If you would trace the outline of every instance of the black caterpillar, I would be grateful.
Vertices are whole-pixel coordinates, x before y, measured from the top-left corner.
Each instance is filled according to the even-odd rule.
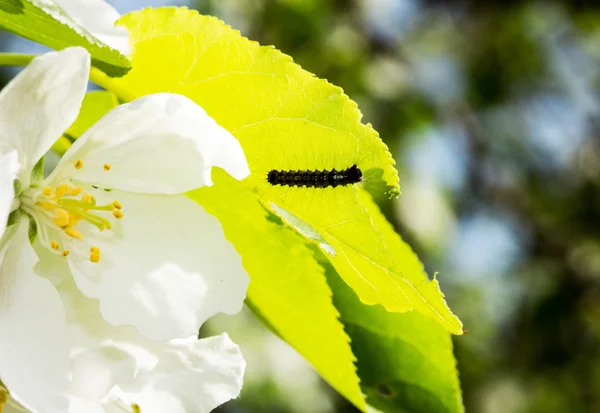
[[[300,186],[320,188],[341,186],[361,182],[362,172],[355,164],[353,166],[344,170],[338,171],[336,169],[319,171],[302,170],[294,171],[286,171],[272,170],[268,172],[267,181],[272,185],[293,186],[302,187]]]

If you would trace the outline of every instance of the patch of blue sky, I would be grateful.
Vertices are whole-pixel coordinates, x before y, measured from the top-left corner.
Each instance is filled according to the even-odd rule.
[[[440,277],[450,284],[458,285],[477,286],[482,293],[483,305],[482,309],[494,324],[499,325],[509,319],[517,308],[521,298],[526,292],[525,286],[514,279],[510,274],[525,255],[528,235],[527,231],[518,226],[516,222],[508,217],[490,210],[483,209],[463,219],[453,235],[449,237],[446,252],[446,266]],[[479,313],[478,318],[483,317]]]
[[[189,6],[194,2],[191,0],[107,0],[107,2],[114,6],[121,14],[125,14],[132,11],[137,10],[148,7],[173,6]]]
[[[588,116],[584,110],[569,99],[553,94],[542,94],[534,97],[523,103],[521,108],[527,129],[528,146],[538,155],[537,160],[540,166],[555,169],[564,169],[569,167],[575,154],[580,150],[582,144],[591,132]]]
[[[517,264],[524,255],[527,242],[527,232],[511,219],[501,214],[488,210],[481,210],[463,219],[453,235],[449,239],[447,251],[447,261],[452,267],[454,273],[461,277],[463,281],[469,281],[484,280],[490,277],[496,277],[505,274]]]
[[[392,42],[408,32],[418,20],[421,8],[419,0],[362,0],[362,8],[363,18],[374,35],[385,40]]]
[[[446,125],[441,129],[428,129],[419,131],[417,136],[410,140],[414,142],[406,152],[396,154],[398,159],[403,158],[405,164],[412,179],[419,181],[426,181],[444,189],[452,191],[458,191],[464,186],[467,176],[469,157],[467,142],[464,130],[458,125]]]
[[[463,71],[456,60],[449,55],[445,54],[422,54],[412,53],[410,59],[414,84],[423,93],[431,100],[440,104],[447,104],[464,98],[466,89],[466,83]]]
[[[564,91],[582,111],[588,114],[597,115],[600,110],[600,103],[598,94],[595,87],[600,79],[600,71],[596,60],[593,58],[582,49],[577,38],[573,36],[567,36],[564,31],[557,33],[549,38],[547,42],[543,45],[548,62],[553,73],[556,77],[558,84]]]

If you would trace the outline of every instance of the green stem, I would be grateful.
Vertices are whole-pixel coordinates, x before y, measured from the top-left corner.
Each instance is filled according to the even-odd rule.
[[[131,92],[114,81],[114,79],[110,77],[100,70],[94,67],[92,67],[90,71],[90,80],[106,90],[114,93],[117,97],[123,101],[132,101],[137,97]]]
[[[52,146],[52,150],[58,154],[62,156],[68,150],[71,145],[71,141],[67,138],[65,136],[61,136]]]
[[[121,100],[130,101],[136,98],[136,96],[126,89],[114,82],[114,80],[96,67],[91,67],[89,78],[93,82],[107,90],[116,94]],[[0,53],[0,66],[26,66],[38,55],[34,54],[4,53]]]
[[[38,55],[32,54],[5,53],[0,53],[0,66],[24,66],[30,63]]]

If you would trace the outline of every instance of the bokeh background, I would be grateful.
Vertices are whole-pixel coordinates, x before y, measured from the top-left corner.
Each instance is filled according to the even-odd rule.
[[[239,0],[160,1],[110,0],[122,13],[148,5],[186,5],[221,18],[253,40],[282,49],[306,69],[338,85],[360,105],[365,120],[375,126],[397,160],[404,195],[396,200],[379,200],[387,216],[422,259],[429,273],[437,273],[450,305],[471,332],[454,340],[467,412],[497,413],[600,412],[600,8],[591,1],[361,0]],[[211,334],[225,330],[241,345],[249,365],[242,397],[218,409],[222,413],[270,412],[311,413],[358,412],[334,393],[296,352],[270,333],[246,310],[236,317],[216,317],[201,333]],[[1,50],[40,51],[40,47],[4,34],[0,39]],[[3,83],[11,76],[4,71]]]

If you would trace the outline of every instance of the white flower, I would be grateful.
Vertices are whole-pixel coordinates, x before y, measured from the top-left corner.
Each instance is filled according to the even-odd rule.
[[[70,383],[69,350],[80,344],[69,342],[71,324],[78,307],[69,307],[67,312],[56,286],[71,280],[85,296],[98,305],[98,317],[113,326],[133,326],[145,339],[159,341],[182,339],[194,341],[199,327],[206,319],[219,312],[231,314],[240,311],[249,280],[235,251],[225,239],[219,222],[181,193],[212,183],[210,179],[211,166],[221,167],[235,178],[242,179],[250,173],[239,143],[192,101],[180,95],[164,94],[148,96],[115,108],[77,140],[60,161],[53,173],[41,182],[36,179],[40,158],[75,119],[86,89],[90,56],[83,48],[69,48],[38,57],[0,92],[0,219],[10,210],[7,229],[0,225],[0,301],[0,378],[16,400],[35,412],[61,412],[67,409],[67,390],[77,383]],[[32,248],[29,240],[36,231],[37,240]]]
[[[121,17],[115,8],[103,0],[54,0],[76,23],[82,27],[99,40],[127,56],[130,50],[127,30],[123,27],[119,27],[115,26],[115,22]]]
[[[13,151],[11,152],[0,156],[0,193],[6,198],[0,202],[0,227],[0,239],[1,239],[6,228],[4,224],[7,220],[14,198],[14,180],[19,169],[19,166],[17,160],[17,153]]]
[[[195,337],[171,340],[166,343],[157,343],[144,339],[135,329],[126,326],[114,327],[102,319],[96,301],[83,296],[74,284],[72,278],[66,277],[58,283],[58,289],[67,313],[68,335],[71,345],[71,384],[67,393],[70,402],[69,413],[112,413],[117,412],[168,413],[206,413],[240,393],[245,364],[239,349],[226,335],[199,340]],[[52,258],[39,262],[37,272],[43,274],[65,263],[61,262],[51,263]],[[9,406],[14,406],[13,410],[8,408],[6,413],[18,413],[16,403],[9,399]]]

